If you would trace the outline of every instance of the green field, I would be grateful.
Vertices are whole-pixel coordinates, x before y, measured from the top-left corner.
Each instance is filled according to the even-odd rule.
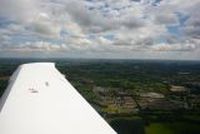
[[[77,60],[49,59],[49,61],[55,62],[58,69],[70,82],[77,90],[108,122],[115,129],[118,134],[200,134],[200,66],[200,62],[176,61],[161,61],[127,60]],[[36,61],[42,61],[44,60],[22,59],[0,59],[0,98],[8,84],[9,78],[14,71],[20,64]],[[170,89],[172,85],[183,86],[190,90],[186,93],[182,94],[178,93],[173,93]],[[163,99],[155,99],[151,97],[141,97],[141,93],[147,93],[149,92],[153,92],[161,94],[166,97]],[[186,109],[183,104],[188,104]]]
[[[170,123],[152,123],[149,125],[145,127],[145,133],[148,134],[199,134],[200,130],[200,128],[198,124],[195,124],[183,122],[174,122]]]
[[[200,130],[199,124],[197,123],[193,123],[180,121],[170,122],[151,122],[147,125],[142,118],[131,118],[133,117],[127,118],[119,118],[113,119],[110,123],[113,128],[119,133],[117,134],[199,134]]]

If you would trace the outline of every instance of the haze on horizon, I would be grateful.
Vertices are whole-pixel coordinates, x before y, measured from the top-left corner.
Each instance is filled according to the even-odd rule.
[[[176,60],[180,59],[187,60],[200,60],[200,1],[198,0],[0,0],[0,57],[25,57],[62,58],[66,57],[71,58],[104,58],[143,59],[171,59]]]

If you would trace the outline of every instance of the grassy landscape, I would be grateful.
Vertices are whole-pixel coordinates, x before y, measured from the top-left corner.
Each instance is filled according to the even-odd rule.
[[[145,132],[148,134],[198,134],[199,132],[199,125],[197,124],[193,124],[185,122],[174,122],[176,123],[170,122],[172,123],[152,123],[148,126],[145,128]]]
[[[51,61],[56,62],[56,66],[66,77],[72,84],[84,97],[111,125],[119,134],[196,134],[200,133],[199,122],[200,124],[200,62],[190,61],[176,61],[126,60],[88,60],[56,59],[40,60],[34,59],[0,59],[0,96],[6,87],[9,78],[18,65],[29,62],[38,61]]]

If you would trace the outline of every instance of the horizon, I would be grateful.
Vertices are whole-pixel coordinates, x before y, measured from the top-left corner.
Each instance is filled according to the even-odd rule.
[[[81,60],[82,61],[142,61],[159,62],[200,62],[200,60],[198,59],[191,59],[193,60],[189,59],[190,60],[186,59],[134,59],[116,58],[110,59],[112,58],[77,58],[61,57],[49,57],[43,58],[45,57],[40,58],[32,57],[0,57],[0,60],[26,60],[30,61],[33,60],[33,62],[49,62],[53,61],[52,62],[59,60],[64,60],[77,61]]]

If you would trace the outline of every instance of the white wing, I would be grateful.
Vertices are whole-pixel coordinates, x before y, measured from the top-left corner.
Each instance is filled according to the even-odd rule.
[[[89,104],[76,90],[64,77],[55,67],[54,63],[32,63],[22,65],[18,68],[10,79],[10,83],[7,89],[2,98],[0,105],[0,134],[117,134],[104,120]]]

